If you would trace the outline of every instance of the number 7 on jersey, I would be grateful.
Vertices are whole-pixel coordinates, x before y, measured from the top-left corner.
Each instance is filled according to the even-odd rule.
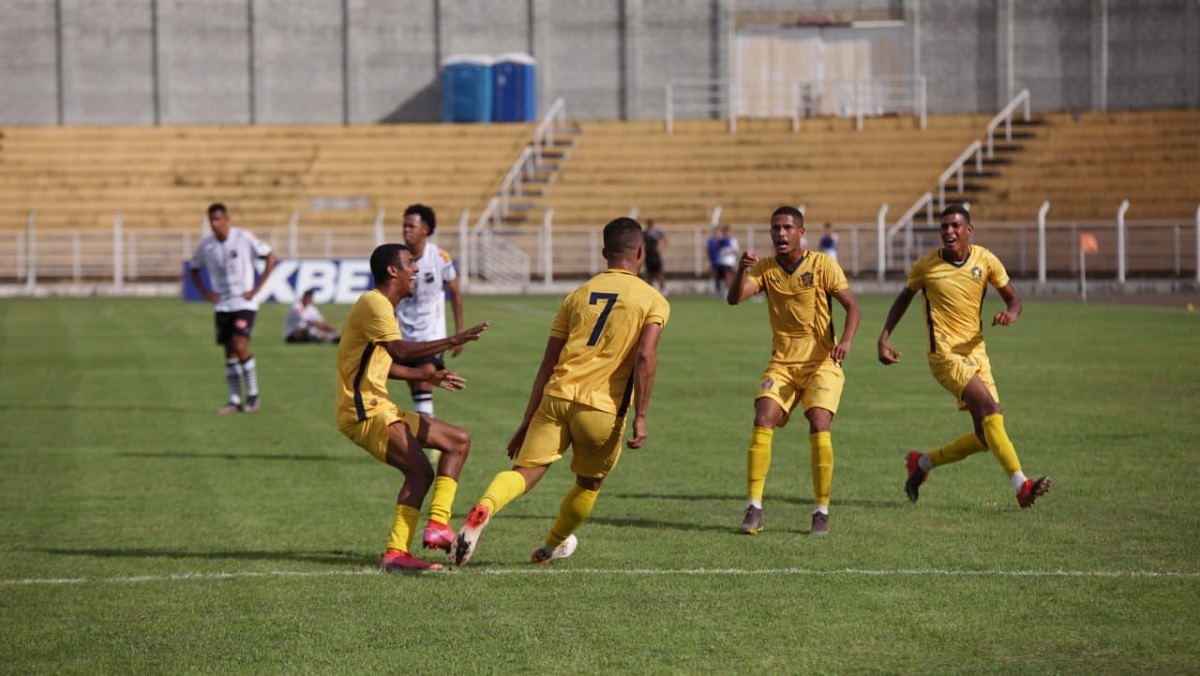
[[[589,305],[595,305],[599,301],[604,301],[605,305],[599,316],[587,343],[587,347],[596,345],[613,306],[618,298],[618,293],[598,292],[592,292],[589,298]]]

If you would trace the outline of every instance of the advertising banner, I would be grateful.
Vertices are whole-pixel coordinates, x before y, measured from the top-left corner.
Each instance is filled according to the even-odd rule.
[[[258,295],[259,302],[278,302],[288,304],[294,303],[308,289],[314,290],[314,302],[318,304],[340,303],[351,304],[363,293],[374,286],[368,259],[330,260],[312,259],[307,260],[279,260],[276,267]],[[182,265],[183,300],[194,302],[203,302],[204,298],[191,282],[190,261],[184,261]],[[206,271],[202,269],[201,276],[205,284],[209,284]],[[257,270],[261,271],[264,261],[256,263]]]

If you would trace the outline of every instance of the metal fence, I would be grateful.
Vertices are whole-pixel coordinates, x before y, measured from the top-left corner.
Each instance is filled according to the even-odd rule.
[[[1079,272],[1080,236],[1086,232],[1094,237],[1099,251],[1089,254],[1086,265],[1091,279],[1117,279],[1123,268],[1129,277],[1195,279],[1200,282],[1200,251],[1197,240],[1200,212],[1194,220],[1129,221],[1124,224],[1125,241],[1122,246],[1118,221],[1054,221],[1045,223],[1044,271],[1040,269],[1039,228],[1037,221],[976,224],[973,241],[996,252],[1014,278],[1072,278]],[[0,230],[0,283],[34,285],[44,281],[107,282],[119,285],[128,282],[176,280],[200,239],[199,231],[126,229],[117,221],[111,230],[37,230]],[[533,282],[586,277],[603,269],[601,232],[598,227],[555,225],[548,220],[542,227],[492,228],[479,232],[449,227],[437,231],[437,244],[457,258],[468,283],[500,275],[501,257],[488,264],[489,248],[508,261],[519,258],[528,271],[524,278]],[[915,225],[881,241],[882,223],[837,223],[839,262],[851,278],[900,278],[919,255],[940,245],[937,227]],[[398,227],[387,233],[381,225],[358,228],[268,228],[254,230],[283,257],[298,259],[363,259],[384,239],[399,240]],[[712,224],[661,225],[668,237],[662,252],[667,273],[673,278],[698,279],[710,275],[706,248]],[[773,252],[766,223],[731,225],[741,249],[765,256]],[[809,246],[814,248],[821,234],[815,226],[809,233]]]

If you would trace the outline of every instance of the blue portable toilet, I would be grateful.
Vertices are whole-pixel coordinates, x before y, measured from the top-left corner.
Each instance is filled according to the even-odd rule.
[[[498,56],[493,67],[494,87],[493,119],[498,122],[507,122],[530,121],[536,119],[536,60],[527,53],[509,53]]]
[[[443,61],[442,82],[442,122],[467,122],[486,123],[492,121],[493,93],[493,77],[492,70],[494,60],[487,56],[471,55],[458,55],[448,57]]]

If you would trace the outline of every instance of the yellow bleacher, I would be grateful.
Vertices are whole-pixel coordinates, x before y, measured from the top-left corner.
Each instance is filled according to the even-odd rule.
[[[860,133],[849,119],[807,119],[795,133],[787,120],[740,121],[735,135],[723,121],[676,121],[673,134],[667,135],[661,122],[583,122],[561,171],[539,199],[525,200],[530,208],[513,216],[537,223],[546,209],[553,208],[556,225],[595,225],[636,208],[643,218],[654,218],[662,224],[707,222],[714,207],[722,206],[722,221],[733,223],[765,222],[774,208],[782,204],[804,204],[810,219],[838,222],[872,222],[884,202],[896,215],[933,186],[946,165],[986,126],[987,116],[947,116],[930,118],[927,130],[919,130],[913,118],[869,118]]]
[[[118,211],[129,228],[196,229],[209,202],[226,202],[236,222],[251,228],[285,224],[291,212],[298,212],[304,225],[336,226],[369,224],[379,209],[398,215],[408,203],[426,202],[448,216],[467,208],[477,214],[497,188],[506,171],[532,134],[532,124],[484,125],[414,124],[410,125],[105,128],[8,127],[0,129],[0,229],[23,227],[29,212],[36,212],[38,228],[87,228],[110,225]],[[347,210],[322,210],[331,203],[352,206]]]
[[[1022,150],[1011,155],[1013,163],[999,168],[999,176],[985,181],[986,189],[972,197],[975,220],[1010,221],[1032,221],[1043,201],[1050,200],[1053,220],[1112,220],[1122,199],[1131,200],[1130,219],[1183,219],[1195,213],[1200,197],[1200,110],[1161,110],[1111,113],[1051,114],[1040,116],[1040,123],[1030,128],[1031,136],[1018,142]]]

